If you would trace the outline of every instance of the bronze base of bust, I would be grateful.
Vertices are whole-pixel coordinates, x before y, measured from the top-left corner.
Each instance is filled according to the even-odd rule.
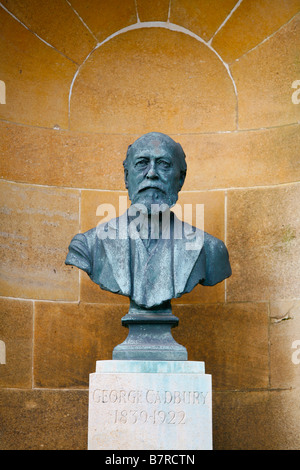
[[[177,326],[179,322],[178,318],[172,314],[171,302],[167,302],[157,308],[148,309],[144,309],[138,306],[131,300],[129,311],[122,319],[122,325],[128,328],[129,332],[125,341],[113,349],[113,360],[141,360],[164,361],[188,361],[187,352],[186,348],[175,341],[172,335],[171,329]]]

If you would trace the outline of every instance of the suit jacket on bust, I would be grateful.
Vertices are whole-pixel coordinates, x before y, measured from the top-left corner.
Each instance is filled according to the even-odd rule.
[[[69,250],[66,260],[66,265],[73,265],[87,272],[91,279],[103,289],[129,297],[138,305],[148,309],[189,292],[199,283],[208,286],[215,285],[231,275],[231,269],[227,249],[222,241],[185,223],[179,221],[171,211],[171,237],[167,239],[160,238],[152,249],[148,251],[139,235],[132,237],[130,231],[132,224],[128,224],[128,216],[127,212],[121,216],[88,231],[82,234],[77,234],[70,243]],[[182,238],[176,239],[172,229],[175,223],[182,227]]]

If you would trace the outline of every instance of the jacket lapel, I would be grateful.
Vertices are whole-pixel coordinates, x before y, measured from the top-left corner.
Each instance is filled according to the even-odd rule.
[[[103,246],[115,280],[119,286],[122,294],[127,296],[131,296],[131,282],[130,259],[130,242],[127,233],[127,211],[119,217],[108,222],[107,227],[108,228],[107,237],[102,240]]]
[[[128,235],[128,227],[127,210],[123,215],[108,222],[107,227],[108,230],[107,235],[102,241],[108,262],[115,280],[120,288],[120,293],[130,297],[132,293],[131,281],[132,282],[130,259],[130,239]],[[191,226],[181,221],[174,215],[174,223],[181,224],[183,234],[182,238],[173,239],[173,265],[174,291],[176,297],[183,293],[192,270],[198,258],[203,247],[203,241],[204,232],[198,229],[195,232]]]
[[[174,238],[174,256],[173,267],[174,285],[175,295],[177,296],[183,293],[192,270],[198,258],[203,247],[204,239],[204,232],[196,228],[196,232],[194,231],[192,226],[179,220],[174,213],[174,224],[181,224],[182,232],[182,238],[178,239]]]

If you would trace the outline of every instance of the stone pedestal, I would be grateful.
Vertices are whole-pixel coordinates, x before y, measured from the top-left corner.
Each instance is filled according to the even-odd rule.
[[[96,372],[90,375],[88,449],[93,450],[212,450],[212,403],[211,376],[204,373],[204,362],[182,361],[171,361],[114,360],[110,361],[97,361]]]

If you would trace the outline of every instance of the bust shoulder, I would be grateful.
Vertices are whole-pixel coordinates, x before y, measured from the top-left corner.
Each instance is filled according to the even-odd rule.
[[[232,272],[229,260],[229,256],[228,251],[223,241],[205,232],[204,233],[204,249],[206,257],[206,275],[205,282],[203,282],[203,285],[214,285],[222,281],[226,278],[230,276]]]
[[[95,243],[96,239],[96,227],[84,233],[80,233],[74,236],[70,243],[69,247],[69,251],[65,263],[67,265],[72,265],[77,267],[81,269],[90,274],[92,270],[92,263],[91,252]]]

